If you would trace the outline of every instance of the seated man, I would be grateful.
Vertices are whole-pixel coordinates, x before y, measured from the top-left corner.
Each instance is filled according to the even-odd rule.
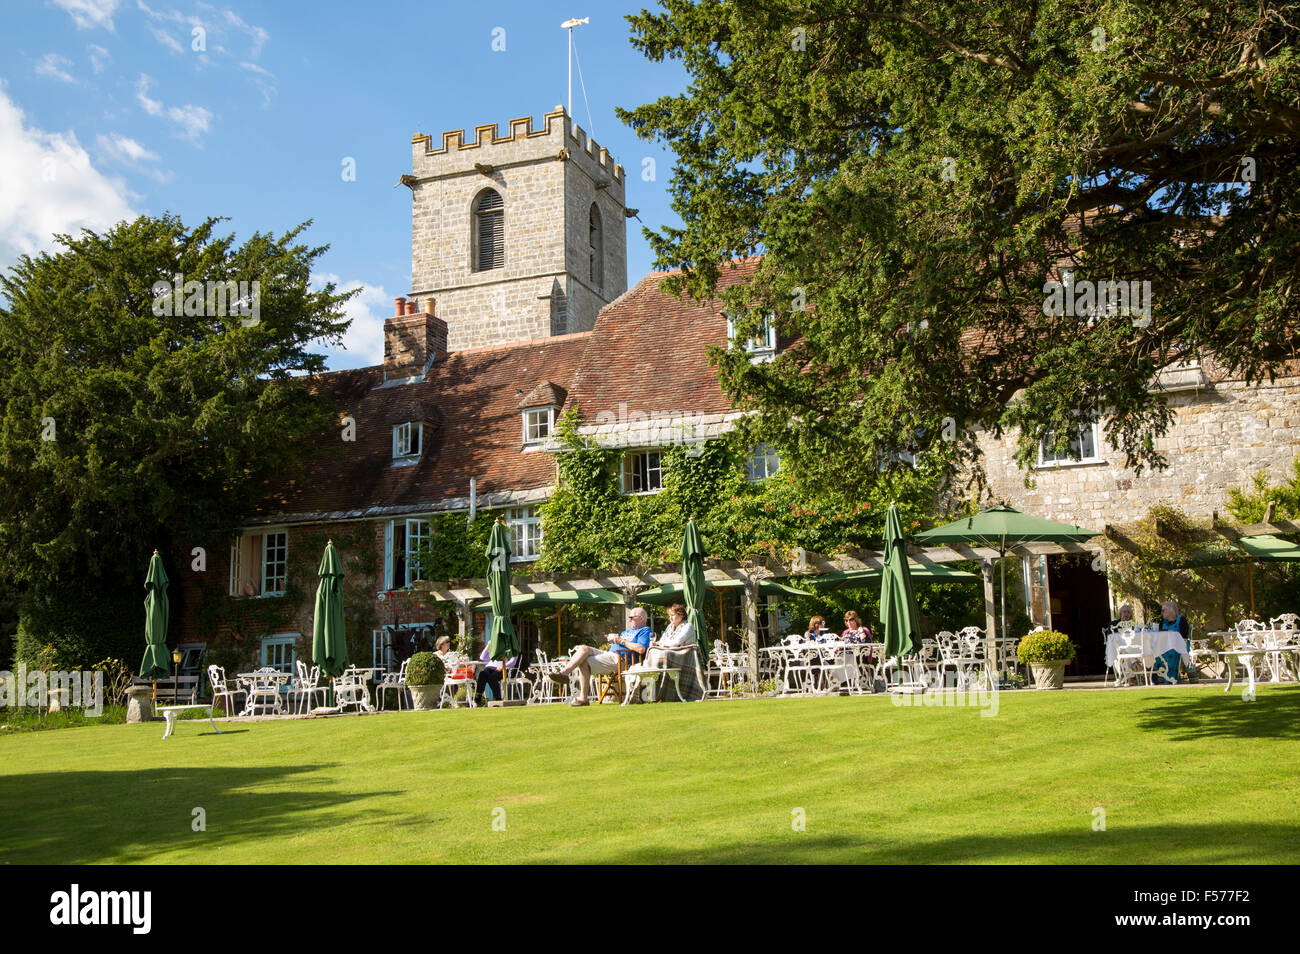
[[[646,610],[636,606],[628,612],[628,628],[618,635],[611,638],[611,650],[602,651],[583,644],[575,648],[567,665],[554,673],[550,678],[565,682],[574,671],[579,672],[579,677],[575,694],[569,704],[573,706],[588,706],[587,691],[591,674],[607,674],[617,672],[620,654],[628,656],[628,662],[636,662],[642,658],[654,635],[647,624]]]

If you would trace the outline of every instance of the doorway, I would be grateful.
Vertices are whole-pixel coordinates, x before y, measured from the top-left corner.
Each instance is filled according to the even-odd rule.
[[[1110,622],[1108,582],[1105,575],[1093,569],[1091,555],[1060,554],[1047,557],[1052,628],[1069,636],[1077,648],[1076,658],[1067,669],[1067,675],[1085,677],[1105,675],[1105,650],[1103,630]]]

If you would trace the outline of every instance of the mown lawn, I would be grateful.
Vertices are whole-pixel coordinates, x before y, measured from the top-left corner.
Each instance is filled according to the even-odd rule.
[[[455,711],[222,726],[220,737],[204,723],[184,724],[164,743],[161,724],[102,726],[0,736],[0,863],[840,862],[1293,863],[1300,861],[1300,688],[1264,686],[1253,704],[1218,688],[1001,694],[997,717],[981,717],[978,708],[897,707],[884,697],[739,701],[684,705]],[[192,831],[193,809],[206,811],[206,831]],[[1095,808],[1105,809],[1105,831],[1094,831]],[[796,809],[803,812],[805,831],[795,830]]]

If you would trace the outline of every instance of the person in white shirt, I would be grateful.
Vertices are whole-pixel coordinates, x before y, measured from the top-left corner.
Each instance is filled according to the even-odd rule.
[[[685,699],[697,700],[703,697],[705,683],[698,652],[693,652],[696,642],[696,635],[691,624],[687,620],[686,608],[681,604],[674,604],[668,609],[669,625],[658,639],[651,642],[644,661],[631,669],[638,670],[671,668],[682,670],[676,685]],[[647,686],[637,698],[641,701],[652,701],[656,697],[653,687]]]
[[[674,604],[669,609],[669,625],[658,639],[650,642],[650,649],[683,649],[695,643],[695,636],[692,625],[686,620],[686,610],[682,604]]]

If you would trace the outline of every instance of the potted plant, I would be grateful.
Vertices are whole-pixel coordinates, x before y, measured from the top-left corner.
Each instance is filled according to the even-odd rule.
[[[1020,641],[1017,650],[1018,661],[1029,666],[1037,689],[1059,689],[1063,687],[1064,667],[1076,656],[1076,650],[1069,637],[1062,633],[1050,630],[1042,630],[1026,634]]]
[[[439,691],[445,678],[445,669],[442,658],[432,652],[418,652],[411,657],[406,669],[406,683],[411,693],[414,709],[422,711],[434,709]]]

